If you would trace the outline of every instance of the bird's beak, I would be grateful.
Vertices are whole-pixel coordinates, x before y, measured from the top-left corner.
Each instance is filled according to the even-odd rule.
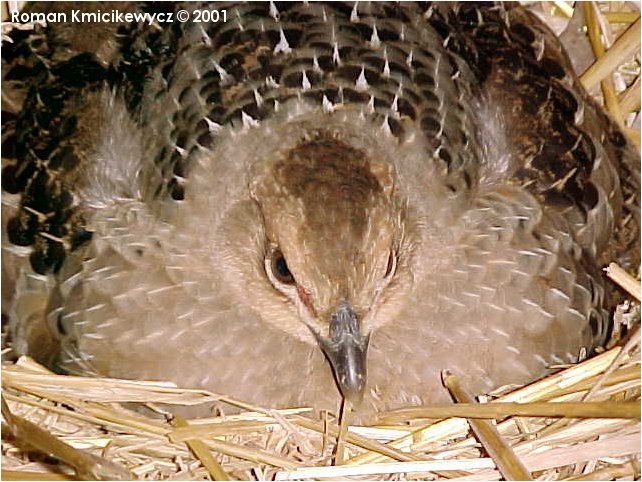
[[[366,356],[369,340],[369,336],[362,336],[360,332],[359,321],[355,313],[349,303],[343,301],[331,317],[329,327],[329,339],[315,333],[320,346],[331,364],[340,390],[345,399],[356,405],[362,400],[367,377]]]

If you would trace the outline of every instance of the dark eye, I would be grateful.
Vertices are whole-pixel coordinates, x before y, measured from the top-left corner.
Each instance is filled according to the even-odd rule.
[[[287,265],[286,261],[283,255],[280,250],[275,250],[272,255],[271,267],[273,274],[278,281],[285,284],[294,284],[295,280]]]

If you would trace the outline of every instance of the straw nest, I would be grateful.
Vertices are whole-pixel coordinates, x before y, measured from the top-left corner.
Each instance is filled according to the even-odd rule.
[[[640,381],[639,282],[613,265],[607,272],[631,297],[616,310],[614,335],[607,350],[576,365],[559,367],[556,373],[527,386],[503,388],[474,402],[451,374],[444,374],[444,384],[459,403],[448,406],[426,406],[380,414],[377,426],[339,426],[336,415],[325,413],[319,416],[306,407],[278,410],[256,407],[205,391],[181,389],[169,383],[90,378],[56,375],[24,356],[15,362],[2,362],[2,476],[3,480],[146,479],[248,479],[253,480],[344,479],[429,480],[446,478],[460,480],[538,479],[545,480],[628,480],[640,478]],[[640,132],[630,126],[640,119],[639,57],[640,35],[640,16],[623,2],[578,5],[560,1],[532,3],[554,28],[560,22],[576,21],[580,11],[595,59],[580,79],[599,99],[638,147]],[[242,413],[187,421],[164,412],[158,404],[191,405],[222,400]]]

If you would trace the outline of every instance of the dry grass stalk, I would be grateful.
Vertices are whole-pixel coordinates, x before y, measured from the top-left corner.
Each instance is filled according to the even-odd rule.
[[[417,461],[424,460],[422,457],[406,452],[397,449],[387,444],[383,444],[354,433],[347,433],[346,438],[347,442],[373,453],[399,461]],[[301,426],[319,433],[324,433],[324,429],[323,424],[303,417],[294,417],[293,422]],[[327,431],[331,436],[339,437],[339,428],[332,426],[328,426]]]
[[[641,134],[642,134],[640,130],[627,127],[623,127],[623,131],[627,136],[628,138],[638,150],[640,149],[641,145]]]
[[[60,474],[41,472],[20,471],[10,470],[2,470],[0,478],[6,481],[52,481],[65,480],[65,481],[78,480],[74,477]]]
[[[618,95],[618,100],[623,113],[626,114],[639,111],[641,106],[640,83],[640,77],[637,77],[635,81],[625,90]]]
[[[490,421],[474,419],[472,418],[467,420],[471,428],[486,451],[491,457],[506,480],[532,480],[531,475],[520,460],[515,454],[508,443],[503,440],[496,428]],[[456,377],[452,373],[445,372],[443,375],[443,383],[457,403],[474,404],[473,399],[459,383]]]
[[[46,398],[54,396],[58,399],[70,396],[75,399],[81,393],[83,401],[102,402],[122,402],[163,403],[189,406],[221,400],[220,396],[202,390],[180,389],[175,384],[167,382],[161,382],[139,381],[57,375],[43,370],[35,371],[33,367],[35,363],[27,357],[21,357],[17,365],[4,367],[2,381],[3,386],[7,385]],[[19,369],[20,364],[24,369]]]
[[[570,477],[564,480],[579,481],[590,481],[588,480],[598,481],[628,478],[635,478],[636,472],[640,473],[632,463],[630,464],[626,464],[610,466],[588,473]]]
[[[631,276],[616,263],[610,263],[608,267],[605,269],[607,276],[624,289],[632,296],[636,298],[638,302],[641,301],[641,287],[640,282]]]
[[[265,464],[289,470],[299,467],[301,464],[283,457],[274,454],[264,450],[246,447],[216,439],[209,439],[203,442],[214,451],[233,457],[259,464]]]
[[[415,407],[388,412],[385,419],[386,422],[397,422],[422,418],[431,419],[449,417],[456,417],[480,419],[497,419],[511,416],[561,418],[613,418],[640,419],[640,404],[636,402],[601,402],[589,403],[557,402],[555,403],[529,403],[525,404],[513,403],[494,403],[481,405],[476,403],[459,403],[455,405],[440,405]]]
[[[601,14],[594,2],[584,2],[584,17],[591,46],[596,59],[601,59],[605,53],[605,48],[601,39],[601,29],[598,22],[597,16]],[[616,122],[620,127],[624,127],[624,118],[617,97],[611,76],[607,76],[600,82],[605,105],[606,108]]]
[[[277,472],[275,480],[306,480],[320,478],[336,478],[340,477],[419,472],[419,473],[451,471],[455,470],[464,471],[476,469],[482,469],[495,467],[491,458],[478,458],[473,460],[459,460],[385,463],[354,466],[310,467],[304,467],[288,472]]]
[[[641,337],[640,326],[636,330],[618,355],[607,369],[586,394],[583,396],[582,401],[586,402],[599,390],[604,382],[620,365],[624,361],[624,357],[628,355],[632,350],[640,345],[640,335]]]
[[[570,19],[573,15],[573,6],[566,2],[562,0],[554,0],[554,5],[561,14],[565,17]]]
[[[12,414],[6,402],[2,398],[2,416],[16,439],[28,441],[29,445],[46,455],[50,455],[63,461],[73,467],[80,479],[101,480],[133,480],[133,475],[128,470],[121,466],[108,460],[77,449],[63,442],[46,430],[18,415]]]
[[[603,14],[610,23],[622,23],[626,24],[635,22],[640,16],[638,12],[607,12]]]
[[[589,90],[606,77],[625,59],[632,55],[640,49],[640,36],[641,32],[640,25],[640,18],[638,18],[615,42],[607,52],[602,57],[598,59],[581,75],[580,79],[586,89]]]
[[[197,439],[190,439],[185,441],[190,449],[208,471],[213,480],[220,481],[230,480],[228,475],[214,458],[202,441]],[[171,423],[178,427],[186,427],[190,425],[181,417],[175,415]]]
[[[348,427],[351,410],[352,409],[350,401],[344,398],[341,409],[340,421],[340,425],[337,437],[337,442],[335,452],[335,456],[334,465],[341,465],[344,463],[346,456],[345,449],[346,440],[348,432]]]

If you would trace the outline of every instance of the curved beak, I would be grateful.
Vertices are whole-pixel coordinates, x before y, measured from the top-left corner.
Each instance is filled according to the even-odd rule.
[[[331,317],[329,327],[329,337],[325,338],[317,333],[315,335],[320,346],[331,364],[338,386],[345,399],[356,405],[362,400],[367,377],[366,354],[370,336],[362,336],[360,332],[359,321],[350,304],[343,301]]]

